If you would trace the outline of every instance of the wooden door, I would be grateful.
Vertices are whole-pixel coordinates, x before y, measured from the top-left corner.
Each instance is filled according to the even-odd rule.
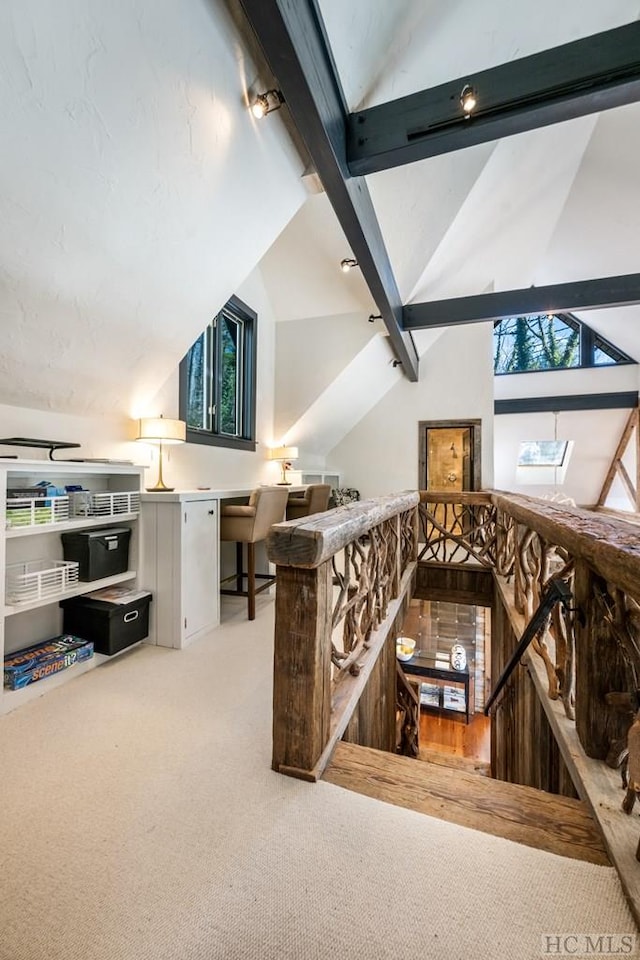
[[[480,440],[481,420],[467,421],[419,421],[419,489],[446,492],[480,490],[481,486],[481,445]]]

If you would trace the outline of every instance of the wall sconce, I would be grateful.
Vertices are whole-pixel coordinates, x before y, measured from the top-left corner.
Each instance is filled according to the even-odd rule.
[[[454,459],[458,458],[458,456],[454,443],[452,442],[450,449],[452,454],[452,458]]]
[[[358,266],[357,260],[350,258],[345,258],[341,260],[340,265],[341,270],[345,273],[347,273],[353,268]]]
[[[268,459],[273,460],[281,461],[282,478],[277,485],[290,485],[290,481],[287,480],[287,470],[291,468],[291,461],[296,460],[299,455],[298,447],[293,446],[281,446],[268,449]]]
[[[281,91],[276,89],[270,89],[256,96],[251,106],[251,111],[256,119],[261,119],[269,113],[280,109],[285,101]]]
[[[382,319],[382,315],[375,315],[371,314],[368,318],[368,322],[373,323],[377,320],[381,320]]]
[[[159,467],[158,480],[155,486],[146,488],[150,492],[171,492],[174,488],[166,487],[163,481],[162,471],[163,445],[173,445],[185,442],[186,438],[186,423],[180,420],[166,419],[161,416],[157,418],[144,418],[139,420],[139,428],[136,440],[159,446]]]
[[[475,89],[470,84],[466,84],[463,88],[460,95],[460,103],[467,119],[469,119],[471,114],[477,105],[477,95]]]
[[[402,366],[402,361],[398,359],[393,359],[392,362],[392,367],[395,368],[399,366]]]

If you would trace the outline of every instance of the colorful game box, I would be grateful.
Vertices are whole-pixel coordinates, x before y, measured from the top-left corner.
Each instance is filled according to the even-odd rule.
[[[7,656],[4,663],[4,686],[12,690],[19,689],[39,680],[53,675],[75,664],[94,657],[94,644],[69,634],[65,634]]]

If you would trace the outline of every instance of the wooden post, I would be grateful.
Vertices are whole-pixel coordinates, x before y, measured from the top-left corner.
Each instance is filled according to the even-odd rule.
[[[628,721],[605,701],[605,695],[611,692],[626,691],[627,681],[624,663],[614,635],[602,616],[593,595],[594,585],[597,581],[606,590],[606,582],[597,577],[584,561],[576,561],[574,585],[575,604],[579,611],[575,627],[576,651],[576,729],[581,743],[588,756],[605,761],[612,742],[625,735]]]
[[[631,411],[609,468],[599,496],[597,502],[597,506],[604,506],[614,481],[616,473],[620,474],[630,500],[636,510],[640,509],[638,505],[638,498],[640,494],[640,469],[638,457],[640,450],[640,431],[639,410],[636,408]],[[636,482],[635,489],[622,462],[622,458],[627,448],[634,428],[636,432],[636,441],[635,445],[636,457]]]
[[[326,561],[316,568],[306,569],[278,565],[277,574],[275,633],[273,713],[273,749],[272,766],[274,770],[312,779],[312,771],[328,741],[331,707],[331,646],[332,580],[331,561]]]

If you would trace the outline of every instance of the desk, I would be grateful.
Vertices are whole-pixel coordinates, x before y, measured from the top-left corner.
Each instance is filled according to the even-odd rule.
[[[409,661],[400,661],[400,665],[406,674],[422,678],[430,678],[441,682],[439,705],[440,709],[447,709],[443,701],[445,684],[464,685],[465,709],[466,724],[469,723],[470,689],[470,678],[468,669],[461,671],[455,670],[432,657],[423,656],[419,650]]]
[[[149,643],[181,649],[220,624],[220,552],[219,529],[220,501],[247,499],[255,487],[245,488],[217,488],[191,491],[149,492],[141,494],[141,542],[140,585],[153,592],[154,601],[151,607]],[[288,490],[303,490],[307,487],[288,486]]]

